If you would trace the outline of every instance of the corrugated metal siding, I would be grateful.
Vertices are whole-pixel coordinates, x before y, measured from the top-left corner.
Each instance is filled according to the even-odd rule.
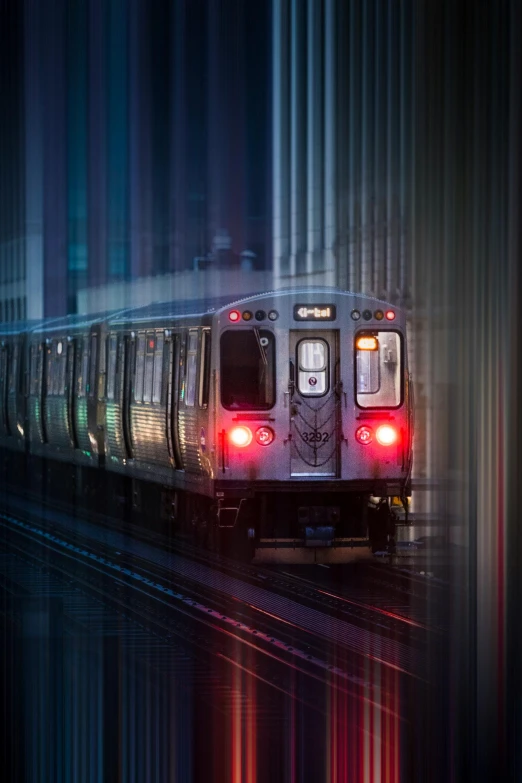
[[[43,443],[44,439],[42,423],[41,406],[41,402],[40,397],[30,396],[28,399],[28,409],[29,429],[30,441],[33,443]]]
[[[92,448],[89,438],[88,433],[87,404],[87,398],[81,397],[76,400],[75,411],[75,424],[78,443],[78,447],[82,450],[90,452]]]
[[[202,466],[200,456],[200,447],[199,420],[197,408],[186,408],[179,411],[178,420],[180,447],[183,463],[183,467],[187,472],[192,473],[200,474],[204,472]]]
[[[108,456],[113,456],[122,459],[126,456],[122,422],[122,407],[119,403],[108,401],[106,404],[106,439]]]
[[[44,411],[46,432],[48,441],[50,445],[66,448],[71,448],[71,435],[69,429],[69,425],[66,398],[58,396],[46,396]]]
[[[139,404],[133,403],[131,407],[131,434],[135,459],[170,466],[165,424],[166,416],[164,408],[159,405]]]

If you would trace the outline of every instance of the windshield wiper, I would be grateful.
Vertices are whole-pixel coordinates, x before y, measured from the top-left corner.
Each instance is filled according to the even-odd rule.
[[[254,330],[258,346],[261,356],[264,365],[267,365],[268,361],[266,355],[266,354],[261,343],[260,332],[258,327],[254,327]]]

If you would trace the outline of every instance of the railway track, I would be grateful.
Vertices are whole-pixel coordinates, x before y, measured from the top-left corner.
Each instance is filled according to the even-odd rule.
[[[8,510],[0,515],[0,572],[4,596],[3,610],[19,625],[28,602],[58,599],[66,638],[86,640],[87,649],[96,649],[98,642],[115,645],[131,669],[136,664],[168,692],[174,687],[202,704],[210,733],[217,714],[227,727],[255,725],[255,733],[275,748],[291,730],[291,715],[300,713],[311,750],[316,742],[316,726],[329,723],[333,703],[337,705],[336,732],[358,747],[354,737],[364,736],[377,743],[394,745],[398,732],[413,744],[417,727],[403,707],[423,694],[428,705],[431,689],[428,651],[431,644],[441,642],[440,630],[408,615],[406,611],[389,611],[389,603],[373,601],[374,592],[357,582],[333,587],[274,569],[248,565],[142,528],[135,529],[118,522],[99,518],[88,520],[20,497],[10,496]],[[319,759],[325,760],[316,749],[303,752],[304,780],[320,780]],[[264,779],[275,779],[267,756]],[[325,580],[329,571],[317,568],[316,572]],[[113,666],[115,673],[121,672],[121,663]],[[142,779],[154,779],[148,770]],[[116,719],[109,711],[107,723]]]
[[[230,616],[229,625],[236,617],[245,627],[255,617],[255,633],[258,637],[279,635],[283,644],[295,649],[295,635],[303,635],[306,649],[318,652],[330,647],[331,657],[336,658],[345,651],[363,658],[374,658],[374,651],[379,648],[381,662],[417,677],[423,677],[423,660],[432,629],[426,624],[362,598],[360,587],[357,596],[337,593],[287,574],[238,563],[217,554],[204,552],[183,542],[166,542],[161,536],[140,530],[124,531],[120,523],[107,527],[78,519],[72,520],[61,512],[47,509],[46,529],[33,527],[31,534],[44,536],[50,544],[53,536],[63,548],[76,547],[76,557],[85,557],[86,548],[96,546],[100,553],[97,557],[115,575],[121,576],[182,602],[195,601],[219,615]],[[11,501],[11,509],[17,511],[18,519],[13,518],[11,524],[26,525],[21,519],[28,513],[28,502],[18,498]],[[170,585],[174,582],[179,590],[173,591]],[[270,626],[273,622],[279,623],[275,630]]]

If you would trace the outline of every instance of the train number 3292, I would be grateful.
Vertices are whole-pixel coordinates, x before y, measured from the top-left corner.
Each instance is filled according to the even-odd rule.
[[[330,439],[331,433],[325,432],[311,431],[309,432],[305,431],[301,433],[301,434],[304,441],[308,443],[326,443]]]

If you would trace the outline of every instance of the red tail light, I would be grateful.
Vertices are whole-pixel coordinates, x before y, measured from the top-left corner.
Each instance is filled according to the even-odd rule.
[[[252,440],[252,432],[248,427],[244,426],[237,426],[232,429],[229,434],[229,438],[233,445],[240,448],[248,446]]]

